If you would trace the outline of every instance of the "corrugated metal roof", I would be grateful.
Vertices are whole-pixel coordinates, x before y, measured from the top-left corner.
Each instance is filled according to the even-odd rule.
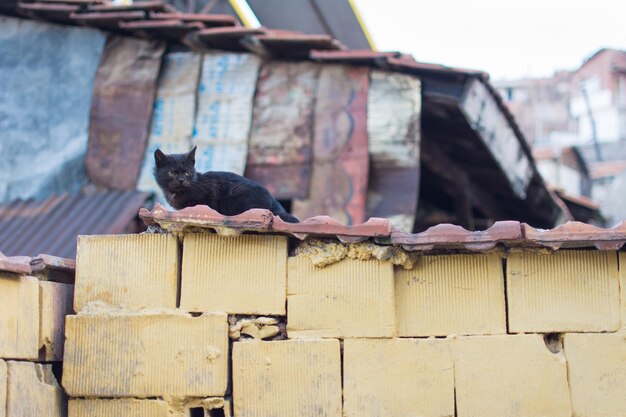
[[[43,253],[65,258],[76,258],[76,237],[81,234],[118,234],[123,232],[127,226],[136,216],[138,211],[147,201],[149,194],[135,191],[124,192],[116,191],[106,191],[69,196],[69,195],[55,196],[44,201],[17,201],[0,206],[0,251],[7,256],[34,256]]]

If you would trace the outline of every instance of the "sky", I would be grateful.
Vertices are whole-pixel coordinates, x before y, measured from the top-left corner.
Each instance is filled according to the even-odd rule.
[[[626,49],[626,0],[527,0],[523,1],[491,0],[354,0],[378,50],[399,51],[412,54],[418,61],[482,70],[490,73],[493,80],[551,76],[556,70],[578,68],[584,59],[603,47]]]

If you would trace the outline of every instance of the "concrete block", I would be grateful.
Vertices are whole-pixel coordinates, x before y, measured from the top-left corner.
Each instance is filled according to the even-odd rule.
[[[589,251],[564,250],[546,254],[535,252],[512,252],[507,261],[507,286],[509,329],[511,333],[550,332],[590,332],[617,331],[620,326],[620,310],[617,256],[615,252],[607,251]]]
[[[566,362],[563,353],[553,353],[547,347],[541,335],[505,335],[501,336],[463,337],[455,341],[455,378],[457,417],[497,417],[508,416],[531,417],[572,417],[569,389],[568,391]]]
[[[139,398],[173,396],[198,397],[223,396],[227,385],[228,343],[228,331],[226,314],[220,313],[206,313],[196,317],[173,311],[158,313],[148,313],[137,315],[121,313],[114,314],[67,316],[66,321],[66,336],[63,386],[70,395],[76,397],[135,397]]]
[[[506,334],[506,313],[502,259],[497,255],[474,254],[476,255],[454,255],[422,256],[412,270],[396,269],[395,282],[397,332],[398,336],[442,336],[454,334],[469,335]]]
[[[8,379],[6,362],[0,359],[0,417],[6,417],[6,406],[7,384],[7,379]]]
[[[337,417],[342,416],[342,399],[340,345],[338,340],[290,340],[266,342],[256,341],[233,343],[233,399],[235,417],[310,417],[314,416]]]
[[[348,339],[344,341],[343,376],[344,417],[412,416],[453,416],[455,407],[454,390],[454,373],[452,347],[452,341],[436,339]]]
[[[39,282],[36,278],[29,276],[21,276],[0,272],[0,358],[11,359],[38,360],[39,332]]]
[[[55,282],[47,282],[39,281],[40,311],[39,352],[39,360],[49,362],[63,360],[63,353],[65,326],[65,316],[73,313],[73,292],[74,286]]]
[[[52,371],[52,365],[24,362],[7,361],[8,374],[7,399],[7,417],[67,417],[67,400]]]
[[[69,412],[68,417],[167,417],[171,417],[170,408],[167,402],[162,400],[114,399],[71,399],[68,405]]]
[[[287,329],[289,338],[324,337],[340,338],[357,337],[394,337],[395,331],[394,285],[393,267],[391,263],[374,260],[365,261],[357,260],[343,260],[322,268],[314,266],[306,256],[297,256],[288,259],[288,318]]]
[[[79,313],[89,302],[99,302],[115,307],[142,308],[176,308],[178,285],[178,240],[171,234],[133,234],[131,235],[109,235],[79,236],[78,239],[74,310]]]
[[[214,234],[187,234],[184,239],[183,250],[181,296],[181,309],[194,312],[213,311],[223,311],[233,314],[262,314],[285,315],[286,293],[287,237],[259,235],[221,236]]]
[[[573,414],[577,417],[603,417],[626,416],[626,332],[611,334],[565,334],[564,339],[564,349],[568,365],[568,376],[572,401]]]

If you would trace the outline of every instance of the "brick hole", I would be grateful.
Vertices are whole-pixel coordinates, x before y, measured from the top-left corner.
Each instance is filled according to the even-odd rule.
[[[205,413],[204,408],[200,407],[195,407],[197,408],[190,408],[189,411],[189,417],[205,417]]]
[[[221,409],[217,409],[209,410],[209,412],[208,417],[226,417],[225,414],[224,410],[222,407]]]
[[[199,317],[204,313],[199,312],[190,312],[191,317]]]
[[[561,333],[546,333],[543,337],[546,347],[551,353],[556,354],[562,352],[563,348],[563,339]]]

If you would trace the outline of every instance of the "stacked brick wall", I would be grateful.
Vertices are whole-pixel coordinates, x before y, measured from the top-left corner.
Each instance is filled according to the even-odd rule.
[[[296,416],[614,416],[626,416],[626,296],[626,254],[607,250],[520,250],[420,256],[410,270],[379,260],[345,259],[319,268],[304,254],[289,257],[287,237],[271,235],[223,236],[206,233],[79,237],[75,307],[77,314],[67,319],[63,385],[70,397],[70,417],[141,416],[231,416],[239,417]]]
[[[32,274],[0,271],[0,417],[25,417],[30,416],[63,417],[67,415],[67,399],[57,379],[60,369],[60,362],[63,357],[65,315],[71,313],[73,285],[61,282],[51,281],[61,279],[67,282],[66,275]]]

